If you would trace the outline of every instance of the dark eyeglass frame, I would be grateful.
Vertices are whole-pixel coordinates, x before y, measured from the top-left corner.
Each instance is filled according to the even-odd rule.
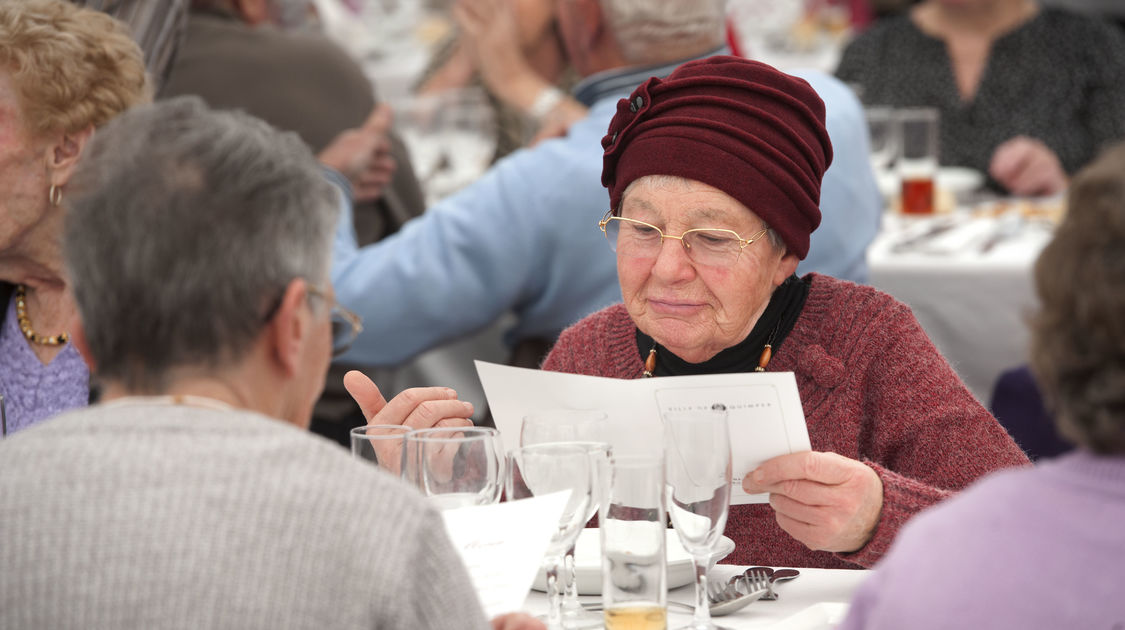
[[[316,285],[310,284],[306,287],[310,294],[318,297],[331,305],[330,310],[332,342],[332,356],[337,357],[346,352],[351,346],[354,341],[363,330],[362,319],[359,315],[338,303],[334,297],[330,295],[328,291]]]
[[[330,310],[332,342],[332,356],[337,357],[346,352],[354,341],[363,330],[362,317],[338,303],[326,290],[316,285],[310,283],[306,285],[308,293],[330,304]],[[263,322],[268,322],[275,316],[283,299],[284,291],[271,304],[263,317]]]

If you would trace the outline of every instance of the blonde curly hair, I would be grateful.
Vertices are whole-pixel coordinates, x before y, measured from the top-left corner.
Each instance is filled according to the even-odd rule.
[[[123,24],[100,12],[79,7],[63,0],[0,0],[0,70],[8,73],[16,90],[28,130],[35,138],[54,132],[74,133],[91,126],[97,127],[135,104],[152,100],[141,51]]]

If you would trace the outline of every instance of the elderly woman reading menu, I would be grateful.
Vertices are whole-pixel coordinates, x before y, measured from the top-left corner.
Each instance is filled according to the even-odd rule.
[[[77,311],[68,295],[61,250],[63,206],[68,180],[94,129],[148,96],[143,58],[124,26],[106,15],[59,0],[0,1],[0,395],[4,396],[7,415],[7,432],[19,430],[62,411],[87,404],[90,394],[88,370],[65,333]]]
[[[605,138],[603,181],[610,193],[610,208],[601,224],[616,254],[624,302],[589,316],[565,331],[543,365],[543,369],[618,378],[764,371],[794,371],[814,451],[775,457],[744,477],[747,492],[770,492],[770,504],[733,506],[725,533],[738,544],[729,562],[816,567],[868,567],[880,558],[905,520],[993,469],[1026,464],[1025,455],[966,388],[930,342],[908,308],[876,290],[816,274],[798,278],[793,274],[821,217],[818,205],[821,178],[832,157],[821,100],[807,83],[762,64],[728,56],[686,63],[664,80],[650,79],[621,102]]]

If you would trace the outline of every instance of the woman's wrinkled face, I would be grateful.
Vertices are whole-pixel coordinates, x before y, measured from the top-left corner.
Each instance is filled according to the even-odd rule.
[[[701,266],[692,261],[679,240],[665,238],[657,256],[646,258],[628,257],[618,254],[618,273],[626,308],[638,328],[687,362],[699,363],[746,338],[764,310],[774,289],[796,270],[797,256],[776,249],[765,235],[742,249],[736,261],[724,267]],[[693,180],[646,177],[634,182],[626,192],[621,203],[621,216],[646,222],[671,235],[681,235],[685,230],[703,228],[729,229],[745,240],[764,228],[763,221],[742,203],[718,189]]]
[[[34,141],[28,131],[16,89],[8,72],[0,68],[0,253],[10,248],[30,226],[34,225],[46,212],[49,183],[47,179],[46,157],[45,153],[47,143]]]

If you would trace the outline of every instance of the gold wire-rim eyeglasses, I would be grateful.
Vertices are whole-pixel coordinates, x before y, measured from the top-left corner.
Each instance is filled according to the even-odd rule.
[[[762,238],[770,230],[768,226],[763,228],[747,239],[743,239],[737,232],[724,228],[694,228],[685,231],[678,236],[667,234],[658,227],[643,221],[613,215],[613,210],[609,209],[598,224],[610,245],[611,249],[616,252],[617,249],[608,232],[607,226],[612,221],[626,222],[643,226],[653,229],[660,235],[660,246],[662,247],[665,238],[678,239],[684,248],[690,255],[692,251],[692,245],[683,238],[692,233],[719,232],[732,235],[739,245],[738,253],[730,264],[736,263],[739,259],[743,250],[752,243]]]

